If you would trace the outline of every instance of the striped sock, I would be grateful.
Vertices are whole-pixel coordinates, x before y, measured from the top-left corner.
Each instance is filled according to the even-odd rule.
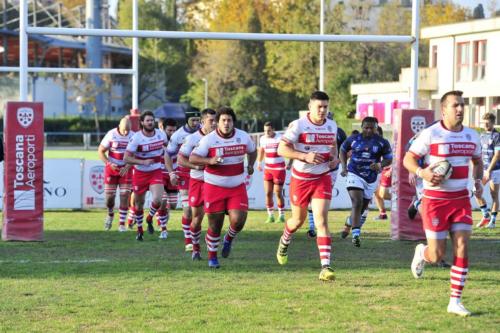
[[[238,232],[230,226],[229,226],[228,230],[224,237],[224,241],[227,242],[232,242],[233,240],[236,236]]]
[[[329,266],[330,266],[331,245],[331,237],[319,237],[318,235],[317,240],[317,244],[319,252],[322,267]]]
[[[286,222],[285,224],[285,226],[281,240],[282,244],[287,245],[289,245],[292,239],[293,233],[296,231],[292,231],[288,226]]]
[[[133,225],[135,221],[136,217],[135,212],[135,208],[132,206],[129,207],[128,219],[128,223],[129,225]]]
[[[489,218],[490,216],[489,211],[486,204],[482,206],[480,206],[480,207],[482,214],[484,218]]]
[[[158,211],[158,221],[160,224],[161,229],[162,231],[166,231],[167,227],[168,217],[168,211],[166,210],[161,209],[159,210]]]
[[[171,193],[167,194],[167,200],[170,206],[178,205],[177,204],[178,198],[177,193]]]
[[[143,225],[142,227],[143,221],[143,217],[144,213],[143,210],[136,210],[135,212],[137,227],[137,233],[142,234],[143,234]]]
[[[192,244],[191,235],[190,231],[191,219],[188,219],[183,216],[182,219],[182,227],[184,235],[185,245]]]
[[[119,225],[125,225],[125,222],[127,218],[127,209],[125,206],[124,208],[120,207],[119,210]]]
[[[366,211],[365,209],[360,217],[360,228],[365,224],[368,214],[368,209],[366,209]]]
[[[358,237],[360,237],[361,231],[361,229],[357,227],[353,227],[352,230],[352,236],[353,238],[357,236]]]
[[[217,253],[220,240],[220,234],[217,234],[210,230],[212,229],[208,229],[206,234],[205,241],[207,245],[208,259],[212,259],[217,258]]]
[[[492,212],[491,214],[491,218],[490,222],[493,224],[497,223],[496,222],[497,214],[497,212]]]
[[[155,204],[154,202],[151,202],[150,209],[149,207],[149,211],[146,221],[147,219],[147,223],[151,223],[157,211],[160,207],[160,203]]]
[[[114,218],[114,208],[109,208],[108,206],[108,215],[110,218]]]
[[[454,261],[450,271],[450,283],[451,291],[450,298],[461,299],[463,289],[466,281],[468,270],[468,258],[464,258],[454,257]]]
[[[284,216],[285,212],[285,207],[283,206],[279,206],[278,204],[278,208],[279,214],[280,216]]]
[[[200,247],[201,229],[201,225],[198,229],[197,227],[196,229],[191,226],[190,229],[191,236],[193,247],[193,252],[200,252]]]
[[[418,211],[421,204],[421,200],[419,199],[415,201],[414,206],[417,211]]]
[[[315,230],[315,226],[314,217],[313,213],[311,209],[309,209],[308,212],[309,229],[310,230]]]
[[[267,212],[270,217],[273,216],[274,207],[272,206],[268,207],[270,206],[266,207],[267,208]]]

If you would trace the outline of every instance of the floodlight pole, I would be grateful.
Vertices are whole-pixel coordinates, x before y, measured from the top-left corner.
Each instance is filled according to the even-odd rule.
[[[139,41],[137,37],[134,37],[132,47],[132,72],[133,70],[132,79],[132,109],[137,110],[139,106],[138,105],[138,97],[139,75]],[[133,0],[132,15],[132,31],[138,31],[138,0]]]
[[[27,0],[21,0],[20,3],[19,38],[19,101],[27,101],[28,95],[28,36],[27,32],[28,16],[28,7]]]
[[[411,69],[412,73],[410,87],[410,108],[418,108],[418,66],[420,26],[420,0],[414,0],[412,3],[412,28],[411,35],[414,39],[412,44],[411,53]]]
[[[319,54],[320,67],[319,72],[320,70],[319,77],[319,90],[324,91],[324,43],[322,40],[320,43],[320,56]],[[320,0],[320,35],[324,35],[324,0]]]

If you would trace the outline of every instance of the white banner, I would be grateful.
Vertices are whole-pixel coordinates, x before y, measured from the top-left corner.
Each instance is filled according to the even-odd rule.
[[[43,185],[44,189],[43,193],[44,203],[44,209],[80,209],[82,206],[82,187],[81,176],[83,159],[44,159],[44,170]],[[3,197],[3,162],[0,171],[0,192]],[[3,200],[0,200],[0,208],[3,209]]]

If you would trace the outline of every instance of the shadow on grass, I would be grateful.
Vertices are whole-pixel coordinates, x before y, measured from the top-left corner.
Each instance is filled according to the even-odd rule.
[[[190,253],[185,253],[182,231],[171,231],[166,241],[158,240],[158,233],[151,235],[145,234],[143,242],[135,241],[135,232],[119,233],[115,231],[61,230],[45,231],[45,242],[0,242],[0,278],[19,278],[54,277],[72,275],[78,276],[93,275],[108,275],[139,272],[161,273],[176,272],[181,274],[208,270],[206,263],[206,247],[202,238],[201,244],[203,257],[202,262],[191,262]],[[226,259],[220,258],[222,267],[221,272],[234,274],[258,272],[276,273],[309,271],[318,268],[319,264],[318,252],[315,240],[308,239],[303,231],[299,231],[295,236],[289,249],[289,264],[283,267],[278,265],[275,256],[281,231],[262,231],[248,230],[241,233],[235,242],[230,257]],[[388,240],[387,233],[369,232],[363,235],[361,248],[354,248],[349,239],[340,239],[339,235],[334,235],[333,242],[335,267],[341,271],[358,270],[366,270],[377,273],[380,269],[408,270],[416,242]],[[500,254],[497,238],[476,236],[470,243],[470,257],[475,270],[491,271],[500,269],[500,265],[496,259]],[[450,249],[446,258],[451,258]]]

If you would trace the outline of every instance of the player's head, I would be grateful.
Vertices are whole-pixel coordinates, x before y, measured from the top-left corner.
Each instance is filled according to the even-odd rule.
[[[458,91],[450,91],[446,93],[442,96],[440,101],[443,120],[446,125],[453,127],[461,125],[463,121],[464,115],[464,100],[462,96],[464,92],[456,90]]]
[[[208,108],[207,108],[201,111],[201,124],[204,132],[207,134],[213,131],[216,127],[216,123],[215,119],[216,115],[216,111],[212,109]]]
[[[236,115],[233,109],[229,107],[221,107],[217,110],[216,117],[217,127],[219,131],[220,132],[225,135],[228,135],[232,133],[234,128],[234,124],[237,120]]]
[[[311,94],[308,107],[310,112],[310,115],[313,121],[322,121],[326,119],[328,113],[329,97],[325,92],[320,91],[316,91]]]
[[[268,121],[264,123],[264,135],[270,137],[274,136],[274,129],[272,123]]]
[[[155,120],[153,112],[149,110],[146,110],[140,114],[140,122],[141,128],[147,132],[155,131],[154,130],[155,124]]]
[[[118,127],[119,132],[123,135],[127,135],[130,132],[131,124],[130,120],[128,116],[124,116],[120,121]]]
[[[377,133],[378,121],[378,119],[374,117],[365,117],[362,121],[361,127],[362,131],[362,135],[365,137],[369,137],[372,136]]]
[[[160,123],[161,125],[161,127],[166,134],[169,139],[177,129],[177,121],[171,118],[163,118]]]
[[[492,131],[494,127],[496,119],[496,117],[493,113],[489,112],[485,114],[484,115],[482,118],[484,126],[484,129],[487,131]]]
[[[195,111],[192,111],[186,114],[186,122],[188,126],[192,129],[196,129],[199,127],[200,121],[200,113],[197,108]]]

